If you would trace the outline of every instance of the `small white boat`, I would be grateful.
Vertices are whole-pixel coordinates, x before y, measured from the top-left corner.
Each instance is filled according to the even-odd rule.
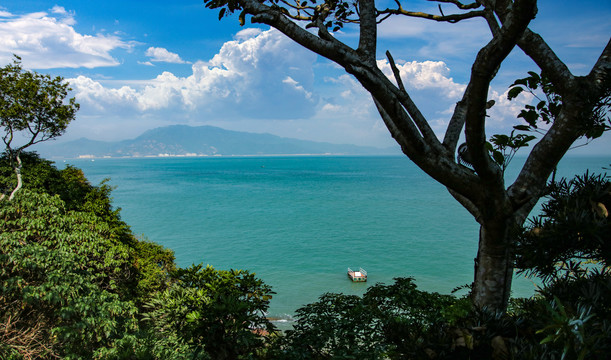
[[[363,268],[359,268],[359,271],[354,271],[350,268],[348,268],[348,272],[347,273],[349,278],[354,282],[366,282],[367,280],[367,273]]]

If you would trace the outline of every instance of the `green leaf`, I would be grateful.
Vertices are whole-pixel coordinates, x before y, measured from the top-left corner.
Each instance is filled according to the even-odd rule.
[[[505,158],[503,154],[499,151],[494,151],[493,154],[493,158],[499,165],[503,165],[505,160]]]
[[[536,109],[539,110],[543,109],[546,105],[546,102],[542,100],[543,101],[541,101],[537,104]]]
[[[517,125],[513,127],[515,130],[524,131],[530,131],[530,127],[526,125]]]
[[[517,86],[510,89],[507,96],[508,100],[510,100],[515,99],[518,95],[524,91],[523,87]]]
[[[226,11],[226,8],[221,8],[221,11],[220,9],[218,19],[221,20],[224,15]]]
[[[527,86],[527,82],[526,79],[518,79],[509,87],[512,87],[518,85],[522,85]]]
[[[527,73],[529,74],[532,79],[538,82],[542,81],[541,80],[540,75],[532,71],[528,71]]]

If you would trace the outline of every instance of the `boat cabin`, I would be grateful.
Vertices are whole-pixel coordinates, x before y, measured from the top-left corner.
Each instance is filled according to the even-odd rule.
[[[348,268],[348,277],[354,282],[366,282],[367,280],[367,273],[363,268],[359,268],[359,271],[354,271],[350,268]]]

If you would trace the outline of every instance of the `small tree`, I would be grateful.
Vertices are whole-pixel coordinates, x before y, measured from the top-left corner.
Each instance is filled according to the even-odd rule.
[[[53,77],[22,69],[21,58],[15,55],[14,62],[0,69],[0,124],[3,129],[2,139],[5,145],[5,150],[9,157],[17,178],[17,184],[10,194],[9,200],[12,200],[15,194],[22,186],[20,153],[25,149],[35,144],[55,138],[63,134],[68,125],[74,118],[79,107],[74,98],[69,99],[67,104],[63,102],[71,89],[62,77]],[[4,198],[6,194],[0,194],[0,200]]]

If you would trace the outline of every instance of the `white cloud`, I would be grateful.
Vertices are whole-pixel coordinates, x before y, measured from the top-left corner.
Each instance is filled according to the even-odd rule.
[[[235,35],[235,39],[240,41],[247,40],[251,38],[253,38],[261,34],[262,30],[257,28],[247,28],[240,31]]]
[[[73,11],[69,12],[63,7],[56,5],[51,9],[51,13],[57,14],[64,17],[59,21],[63,24],[69,25],[73,25],[76,24],[76,20],[74,18],[75,13]]]
[[[6,63],[11,60],[13,53],[22,57],[24,65],[29,68],[42,69],[67,67],[74,68],[82,67],[91,68],[103,66],[114,66],[120,63],[111,55],[111,51],[120,48],[129,49],[132,45],[116,36],[100,34],[92,35],[81,34],[75,31],[73,13],[68,12],[62,7],[56,6],[51,10],[57,17],[51,16],[44,12],[39,12],[22,15],[5,14],[0,19],[0,62]]]
[[[171,52],[164,48],[156,47],[149,47],[146,52],[145,55],[151,58],[150,61],[155,62],[180,63],[179,64],[187,63],[186,61],[182,60],[178,54]]]
[[[458,99],[462,94],[466,85],[456,83],[451,77],[448,77],[450,70],[443,61],[427,61],[421,62],[413,61],[396,64],[403,82],[407,90],[419,90],[434,89],[438,97],[439,93],[448,99]],[[395,81],[390,65],[387,60],[378,60],[378,66],[386,76]]]
[[[283,81],[282,79],[282,83],[290,85],[292,87],[299,92],[301,92],[305,95],[306,99],[310,99],[312,97],[312,93],[308,91],[296,81],[288,75]]]
[[[523,92],[516,98],[510,101],[507,96],[510,89],[506,89],[504,92],[500,92],[491,88],[488,98],[495,101],[494,107],[487,111],[487,123],[491,129],[511,129],[512,126],[520,123],[525,124],[523,121],[517,119],[517,116],[526,104],[530,104],[534,101],[534,96],[527,92]]]
[[[287,119],[310,116],[315,110],[317,100],[312,92],[313,74],[311,69],[316,57],[287,39],[275,30],[263,31],[243,31],[232,41],[225,43],[216,55],[208,62],[198,61],[192,65],[192,75],[181,77],[167,71],[150,80],[125,83],[113,86],[116,82],[96,81],[83,75],[70,80],[78,101],[82,103],[81,111],[88,115],[117,113],[148,114],[152,116],[164,116],[181,120],[198,117],[243,118]]]

